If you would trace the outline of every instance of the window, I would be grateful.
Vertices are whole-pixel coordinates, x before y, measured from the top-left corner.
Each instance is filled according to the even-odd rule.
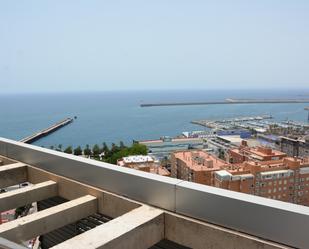
[[[276,188],[274,188],[273,191],[273,193],[276,193]]]
[[[279,186],[278,191],[281,191],[283,189],[280,187]]]
[[[269,183],[268,181],[268,185],[271,186],[272,184],[271,180]]]
[[[284,185],[283,190],[286,190],[288,188],[285,186]]]
[[[269,188],[268,193],[271,193],[271,189],[270,190]]]
[[[279,180],[279,184],[282,184],[282,180]]]

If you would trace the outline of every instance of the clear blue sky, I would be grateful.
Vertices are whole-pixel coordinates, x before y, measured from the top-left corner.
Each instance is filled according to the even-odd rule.
[[[282,87],[309,88],[309,0],[258,0],[252,1],[228,0],[206,1],[156,0],[150,1],[58,0],[35,1],[27,0],[16,1],[2,0],[0,4],[0,92],[13,92],[91,90],[146,89],[173,89],[242,88],[276,88]]]

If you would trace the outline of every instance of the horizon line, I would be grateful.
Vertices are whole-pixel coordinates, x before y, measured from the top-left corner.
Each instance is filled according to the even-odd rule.
[[[169,88],[163,89],[165,88],[157,89],[111,89],[105,90],[101,89],[79,90],[64,90],[60,91],[56,90],[49,90],[27,91],[5,91],[0,92],[0,95],[6,95],[41,94],[69,94],[92,93],[105,93],[126,92],[165,92],[176,91],[180,92],[186,91],[190,92],[203,91],[225,91],[223,92],[230,91],[278,91],[282,92],[294,90],[292,91],[308,91],[307,93],[300,93],[300,95],[308,95],[309,97],[309,87],[300,87],[296,88],[294,87],[288,88],[276,87],[271,88],[194,88],[196,89],[188,88]]]

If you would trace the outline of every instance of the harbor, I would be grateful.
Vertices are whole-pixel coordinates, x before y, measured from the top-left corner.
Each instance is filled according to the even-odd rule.
[[[203,126],[208,128],[215,129],[224,129],[235,128],[235,126],[240,126],[245,123],[249,123],[253,124],[254,121],[260,121],[269,119],[273,119],[271,115],[263,115],[261,116],[241,117],[229,119],[217,120],[194,120],[190,122],[193,124],[195,124]]]
[[[283,104],[285,103],[290,104],[305,103],[309,103],[309,99],[240,99],[228,98],[223,101],[213,101],[193,102],[171,102],[151,103],[144,103],[140,104],[140,107],[145,107],[166,106],[177,106],[196,105],[212,105],[233,104]]]
[[[270,115],[260,115],[262,116],[242,117],[234,118],[230,119],[216,120],[194,120],[190,123],[213,129],[215,131],[232,130],[236,129],[249,130],[254,131],[260,133],[271,133],[279,135],[283,135],[287,132],[292,132],[295,134],[301,134],[309,130],[309,124],[302,122],[290,120],[286,120],[280,121],[271,120],[273,117]]]
[[[121,140],[128,145],[133,139],[142,140],[157,138],[161,136],[176,136],[185,131],[204,130],[204,127],[191,124],[192,120],[210,119],[210,117],[217,119],[225,119],[234,117],[255,116],[271,114],[274,120],[291,120],[307,122],[308,111],[304,110],[309,104],[264,104],[231,106],[227,105],[199,106],[140,108],[140,100],[144,99],[143,103],[156,101],[161,102],[169,100],[175,102],[181,99],[188,101],[201,101],[206,98],[207,93],[212,94],[212,98],[222,100],[231,97],[231,93],[217,94],[213,92],[199,92],[195,91],[191,93],[181,92],[176,97],[169,90],[163,99],[161,92],[155,93],[145,93],[142,97],[136,93],[122,97],[122,101],[116,103],[117,97],[116,93],[110,96],[106,93],[81,95],[84,101],[79,101],[75,95],[66,94],[55,103],[57,96],[53,94],[44,96],[44,101],[38,96],[21,96],[11,105],[10,116],[6,114],[5,109],[0,110],[1,117],[0,128],[1,136],[19,140],[44,129],[57,122],[68,117],[78,116],[79,120],[72,125],[43,138],[33,142],[33,144],[46,147],[55,146],[61,143],[64,148],[70,145],[82,145],[80,146],[99,144],[103,142],[110,144]],[[309,97],[298,97],[296,93],[276,95],[272,91],[269,98],[300,98],[304,99]],[[239,99],[249,98],[255,94],[251,92],[246,92],[235,96]],[[153,127],[154,121],[160,119],[165,120],[157,127]],[[55,113],[55,119],[45,113],[41,113],[41,109],[48,113]],[[5,98],[0,98],[1,106],[6,106]],[[98,108],[98,102],[103,106],[110,106],[110,108]],[[254,98],[266,99],[262,94]],[[22,109],[33,110],[26,113]],[[40,108],[35,107],[40,102]],[[67,105],[66,101],[73,104]]]
[[[30,144],[35,141],[50,134],[63,127],[73,122],[73,118],[67,118],[51,126],[46,129],[39,131],[32,135],[22,139],[19,141],[21,142]]]

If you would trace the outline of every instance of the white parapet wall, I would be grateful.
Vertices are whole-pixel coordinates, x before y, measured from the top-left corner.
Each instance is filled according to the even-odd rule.
[[[308,230],[309,226],[309,207],[302,206],[245,194],[221,189],[139,171],[79,157],[2,138],[0,138],[0,154],[16,160],[56,174],[112,192],[150,205],[198,219],[279,243],[298,248],[308,248],[309,242]]]

